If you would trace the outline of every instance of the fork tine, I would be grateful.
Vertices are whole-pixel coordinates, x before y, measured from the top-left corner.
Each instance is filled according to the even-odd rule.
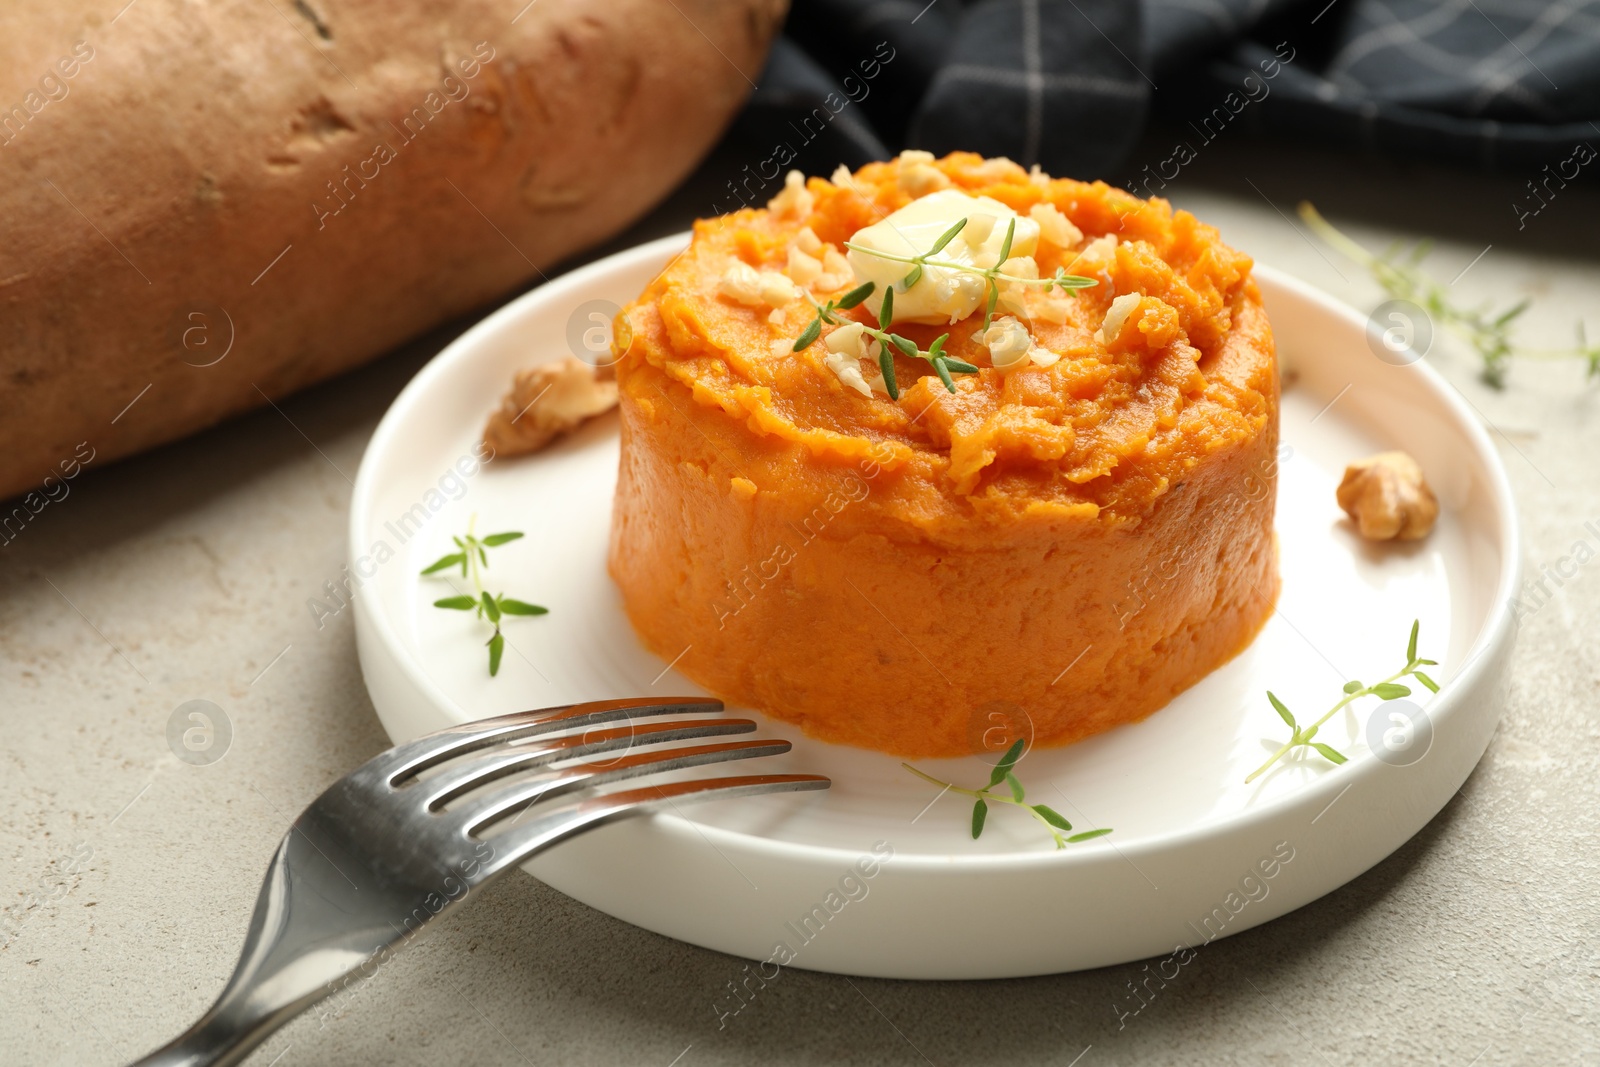
[[[649,786],[591,797],[540,814],[532,821],[486,839],[495,852],[485,865],[489,872],[497,873],[566,838],[584,830],[623,817],[667,807],[676,808],[680,802],[691,803],[773,793],[828,789],[832,781],[824,776],[799,774],[776,774],[700,779]]]
[[[466,832],[473,835],[516,812],[525,812],[535,803],[578,790],[635,777],[730,761],[785,753],[793,747],[788,741],[771,739],[752,740],[632,752],[617,758],[571,765],[533,779],[519,781],[486,796],[454,813],[462,822]]]
[[[372,760],[370,765],[380,765],[392,785],[440,763],[478,749],[513,740],[625,719],[685,714],[718,712],[724,709],[721,700],[699,697],[671,697],[656,699],[637,698],[599,701],[515,713],[467,723],[402,744]]]
[[[543,766],[557,761],[589,756],[616,750],[683,740],[756,731],[758,724],[750,719],[716,718],[643,723],[563,735],[535,742],[509,745],[442,773],[418,785],[428,791],[426,806],[431,812],[467,792],[509,775]]]

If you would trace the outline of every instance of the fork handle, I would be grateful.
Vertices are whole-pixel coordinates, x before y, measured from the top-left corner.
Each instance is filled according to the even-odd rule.
[[[129,1067],[224,1067],[238,1063],[282,1025],[333,991],[334,984],[376,953],[402,941],[403,930],[373,926],[362,920],[355,886],[330,875],[326,865],[334,843],[326,837],[319,846],[306,837],[299,822],[278,847],[261,888],[240,959],[226,987],[208,1011],[180,1036]],[[340,896],[348,883],[351,895]]]
[[[251,1052],[287,1019],[256,1021],[253,1026],[247,1021],[234,1021],[219,1003],[188,1030],[168,1044],[133,1063],[129,1067],[225,1067],[242,1062]]]

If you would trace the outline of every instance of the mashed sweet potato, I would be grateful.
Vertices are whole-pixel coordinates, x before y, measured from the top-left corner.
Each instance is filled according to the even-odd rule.
[[[1190,215],[1109,187],[1031,174],[1006,160],[913,155],[789,187],[769,206],[696,223],[693,241],[624,313],[617,370],[622,418],[622,454],[609,561],[634,626],[649,647],[715,694],[800,725],[816,737],[913,757],[953,756],[1000,747],[1020,730],[1042,745],[1062,745],[1146,716],[1246,647],[1272,610],[1278,587],[1273,532],[1278,391],[1272,335],[1245,257]],[[792,352],[815,307],[858,284],[842,260],[844,241],[920,196],[948,187],[991,199],[1043,224],[1035,257],[1041,277],[1063,267],[1100,283],[1075,294],[1030,292],[1014,309],[1031,334],[1036,360],[1002,372],[983,340],[982,310],[955,324],[898,323],[894,328],[924,348],[948,331],[947,352],[980,370],[956,376],[950,394],[925,360],[896,357],[899,400],[849,383],[828,362],[828,324],[815,344]],[[838,318],[877,326],[875,297]]]

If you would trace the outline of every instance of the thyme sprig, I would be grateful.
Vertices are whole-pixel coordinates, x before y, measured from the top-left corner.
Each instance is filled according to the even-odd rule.
[[[893,254],[846,241],[845,248],[888,261],[910,264],[912,268],[896,285],[903,293],[920,281],[927,267],[958,271],[984,278],[988,290],[983,328],[989,328],[1000,293],[999,287],[1001,282],[1026,286],[1043,286],[1048,291],[1055,286],[1065,292],[1096,286],[1096,279],[1068,274],[1062,267],[1050,278],[1027,278],[1004,273],[1001,269],[1010,257],[1017,221],[1014,215],[1008,222],[1007,231],[995,265],[988,268],[946,260],[933,259],[965,228],[969,220],[963,217],[945,231],[928,251],[912,256]]]
[[[1418,657],[1417,648],[1420,622],[1416,620],[1411,629],[1406,651],[1406,667],[1370,687],[1355,679],[1344,684],[1342,698],[1312,724],[1302,727],[1288,708],[1269,690],[1266,695],[1270,704],[1291,730],[1291,736],[1267,761],[1246,777],[1245,784],[1249,784],[1295,748],[1311,748],[1334,764],[1344,764],[1348,758],[1329,745],[1314,740],[1319,728],[1346,706],[1367,696],[1376,696],[1383,702],[1411,695],[1411,689],[1399,683],[1401,678],[1412,677],[1432,692],[1438,692],[1440,686],[1419,667],[1436,665],[1436,661]]]
[[[482,579],[482,570],[488,567],[487,549],[505,544],[523,537],[523,532],[511,531],[488,535],[480,539],[473,534],[474,515],[464,536],[452,538],[458,551],[443,556],[420,572],[424,576],[436,574],[459,565],[462,577],[471,579],[475,595],[459,595],[433,601],[436,608],[474,612],[478,618],[486,618],[493,626],[493,633],[487,642],[490,676],[497,676],[505,644],[500,627],[503,616],[535,616],[549,613],[547,608],[508,597],[503,594],[492,595],[485,590]]]
[[[956,392],[952,375],[978,373],[978,367],[944,354],[943,349],[949,337],[948,333],[940,335],[927,350],[920,349],[913,341],[897,333],[887,332],[886,328],[892,321],[894,287],[886,288],[877,313],[879,327],[863,324],[865,333],[879,342],[878,364],[890,399],[899,400],[899,391],[894,362],[894,353],[898,352],[908,358],[921,358],[930,363],[948,391],[952,394]],[[814,317],[794,343],[793,351],[800,351],[819,339],[822,324],[843,325],[845,321],[836,314],[837,310],[854,308],[863,302],[877,288],[874,282],[866,282],[839,298],[817,306]]]
[[[1420,265],[1431,250],[1432,241],[1422,240],[1408,248],[1398,241],[1381,255],[1376,255],[1330,224],[1309,202],[1301,202],[1298,212],[1309,228],[1326,243],[1367,270],[1375,280],[1392,298],[1408,300],[1422,307],[1428,315],[1476,351],[1482,362],[1480,378],[1495,389],[1502,389],[1512,359],[1564,360],[1581,359],[1587,362],[1587,377],[1600,378],[1600,344],[1589,344],[1582,319],[1576,323],[1577,345],[1569,349],[1542,349],[1517,346],[1510,335],[1513,324],[1531,305],[1526,298],[1500,310],[1484,305],[1468,308],[1451,303],[1447,288],[1425,274]]]
[[[857,286],[836,300],[832,299],[818,306],[813,300],[814,314],[812,319],[794,342],[792,351],[798,352],[808,347],[818,339],[823,325],[843,325],[845,320],[836,315],[836,311],[852,309],[862,303],[875,290],[875,283],[869,281]]]
[[[891,399],[899,399],[899,389],[895,374],[894,355],[895,350],[908,358],[919,358],[929,362],[949,393],[956,393],[952,373],[977,374],[979,367],[945,355],[943,349],[950,336],[948,332],[938,336],[927,350],[922,350],[912,341],[899,334],[885,331],[892,321],[894,286],[885,288],[877,314],[880,327],[865,327],[865,333],[880,342],[878,358],[880,371]]]
[[[1044,804],[1031,804],[1026,801],[1026,791],[1014,772],[1015,765],[1022,757],[1026,744],[1025,739],[1018,739],[993,767],[987,786],[977,790],[960,787],[933,777],[906,763],[901,764],[909,772],[945,790],[959,793],[974,798],[971,820],[971,837],[978,840],[986,824],[989,801],[1025,808],[1051,835],[1057,849],[1110,834],[1111,827],[1072,833],[1072,824],[1062,815]],[[1005,793],[994,792],[1002,783],[1007,788]]]

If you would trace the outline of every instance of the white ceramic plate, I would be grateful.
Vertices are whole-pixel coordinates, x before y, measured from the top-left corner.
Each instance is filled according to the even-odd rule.
[[[759,768],[827,774],[831,791],[706,805],[608,826],[557,847],[528,866],[534,875],[585,903],[650,930],[752,959],[859,975],[929,978],[1022,977],[1164,955],[1261,924],[1334,890],[1384,858],[1437,814],[1481,757],[1499,716],[1514,623],[1508,610],[1521,559],[1512,500],[1498,457],[1462,399],[1426,364],[1388,365],[1368,350],[1362,317],[1293,279],[1258,267],[1285,372],[1278,521],[1284,582],[1279,610],[1249,650],[1147,720],[1067,748],[1031,752],[1018,770],[1033,799],[1053,805],[1081,828],[1114,827],[1112,835],[1057,851],[1024,811],[994,806],[982,839],[969,838],[970,805],[909,775],[893,757],[816,742],[775,721],[764,732],[792,738],[795,750]],[[585,302],[631,300],[686,239],[680,235],[590,265],[522,296],[469,330],[418,374],[382,420],[360,468],[350,519],[358,646],[366,683],[386,730],[397,742],[468,719],[589,699],[700,691],[636,642],[604,563],[618,450],[615,416],[600,419],[546,452],[455,476],[517,368],[562,355],[605,315]],[[1424,703],[1433,734],[1420,760],[1379,761],[1365,742],[1370,700],[1330,721],[1320,737],[1351,756],[1343,767],[1316,758],[1292,763],[1246,787],[1243,779],[1287,733],[1263,696],[1270,687],[1306,720],[1332,705],[1347,677],[1374,680],[1401,668],[1411,619],[1444,690]],[[1356,537],[1334,504],[1334,486],[1349,459],[1396,446],[1418,458],[1443,504],[1438,528],[1420,545],[1371,547]],[[430,605],[448,591],[417,572],[447,550],[475,513],[478,533],[517,528],[528,535],[491,556],[490,588],[549,606],[549,616],[511,620],[501,675],[488,678],[481,622]],[[977,758],[921,764],[945,781],[982,785],[988,770]],[[851,869],[878,844],[893,856],[865,878]]]

